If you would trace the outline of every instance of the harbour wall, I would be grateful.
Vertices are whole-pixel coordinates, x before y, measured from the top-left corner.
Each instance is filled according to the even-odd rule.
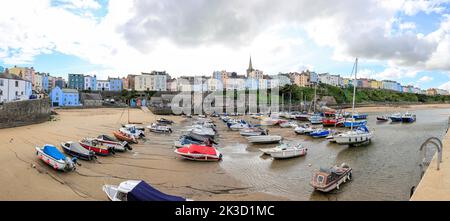
[[[31,100],[11,102],[0,104],[0,129],[7,128],[23,126],[40,123],[50,120],[51,111],[50,100],[47,98],[43,99]]]
[[[428,167],[425,172],[420,182],[417,187],[412,194],[411,201],[450,201],[450,132],[447,128],[447,132],[444,137],[442,141],[442,160],[439,165],[439,170],[437,166],[438,157],[438,152],[434,156]],[[450,127],[450,117],[449,119],[448,128]]]

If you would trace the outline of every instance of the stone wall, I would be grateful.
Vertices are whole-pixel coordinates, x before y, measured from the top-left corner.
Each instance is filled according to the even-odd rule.
[[[51,112],[50,100],[48,98],[44,99],[32,100],[13,102],[0,104],[0,128],[6,128],[22,126],[33,124],[41,123],[49,120]]]

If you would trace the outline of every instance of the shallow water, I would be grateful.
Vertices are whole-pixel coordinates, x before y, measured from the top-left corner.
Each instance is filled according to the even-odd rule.
[[[220,129],[220,151],[225,155],[221,165],[229,174],[258,191],[262,191],[295,200],[409,200],[411,187],[416,186],[420,180],[422,170],[419,165],[423,156],[419,150],[421,144],[428,138],[434,136],[442,138],[447,128],[450,109],[433,109],[431,110],[419,110],[414,112],[417,116],[417,121],[411,124],[395,123],[376,123],[376,116],[386,113],[375,113],[369,114],[368,125],[370,129],[374,131],[374,138],[370,146],[354,147],[342,146],[335,144],[331,144],[325,139],[313,139],[309,137],[295,134],[292,129],[269,128],[271,135],[282,135],[286,142],[302,143],[309,149],[307,156],[288,160],[274,160],[269,157],[263,156],[258,148],[269,148],[277,145],[249,145],[245,138],[241,137],[238,132],[232,132],[227,130],[225,125],[217,118],[216,123]],[[321,167],[327,167],[335,165],[339,165],[344,162],[353,168],[353,180],[341,186],[341,189],[328,194],[314,192],[309,183],[313,172]]]

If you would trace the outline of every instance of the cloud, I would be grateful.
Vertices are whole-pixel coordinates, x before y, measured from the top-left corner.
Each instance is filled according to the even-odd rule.
[[[433,78],[428,76],[424,76],[417,81],[420,83],[425,83],[429,82],[433,80]]]

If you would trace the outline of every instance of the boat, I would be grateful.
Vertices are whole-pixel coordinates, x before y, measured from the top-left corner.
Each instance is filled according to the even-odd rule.
[[[382,116],[377,116],[376,120],[377,118],[377,121],[380,121],[384,122],[389,121],[389,117],[388,117],[384,115]]]
[[[246,137],[249,142],[255,144],[266,144],[279,143],[282,139],[282,137],[281,136],[273,135],[262,135],[260,136],[252,136]]]
[[[133,128],[140,131],[145,132],[145,127],[141,125],[133,124],[123,124],[122,127],[125,128]]]
[[[115,152],[124,152],[128,150],[132,150],[132,149],[126,140],[121,142],[111,138],[112,137],[105,137],[105,135],[101,135],[94,139],[101,145],[112,148]]]
[[[403,115],[402,116],[402,122],[405,123],[411,123],[416,121],[416,115],[411,114],[407,112]]]
[[[189,129],[187,130],[191,132],[191,133],[196,134],[202,136],[206,136],[212,138],[216,135],[216,133],[212,128],[204,127],[200,125],[194,125]]]
[[[329,133],[331,134],[327,136],[326,139],[331,143],[336,143],[336,139],[335,139],[337,135],[341,134],[343,132],[339,132],[333,131],[335,132]]]
[[[189,138],[197,141],[204,142],[209,139],[210,140],[214,142],[212,143],[216,143],[214,139],[214,137],[209,136],[205,135],[201,135],[194,133],[192,131],[186,136],[189,136]]]
[[[152,132],[157,133],[172,133],[172,129],[169,126],[165,125],[161,125],[154,123],[151,125],[146,127]]]
[[[97,155],[103,156],[107,156],[111,154],[115,154],[114,150],[112,147],[108,147],[100,144],[95,138],[84,138],[79,142],[81,146],[90,151],[92,151]]]
[[[302,125],[295,128],[294,131],[297,134],[308,134],[312,132],[313,130],[314,132],[314,128],[311,127],[311,125],[307,124],[303,125]]]
[[[365,126],[363,126],[350,131],[349,131],[339,134],[334,137],[336,143],[343,145],[347,144],[351,145],[366,144],[370,143],[373,136],[373,133],[369,131],[369,129]]]
[[[47,144],[43,146],[45,147],[35,147],[36,151],[37,157],[47,164],[54,168],[56,170],[58,170],[66,172],[74,171],[76,168],[77,157],[71,158],[67,157],[62,153],[54,146],[49,144]]]
[[[273,126],[279,124],[279,119],[269,117],[265,117],[261,119],[260,124],[264,126]]]
[[[255,128],[249,128],[241,129],[240,131],[240,135],[245,137],[252,136],[268,135],[268,130],[266,129],[261,128],[257,127],[253,127]]]
[[[392,115],[388,118],[390,118],[392,122],[402,122],[403,120],[402,115],[400,113],[396,113]]]
[[[303,147],[301,144],[297,145],[293,145],[283,144],[275,148],[271,149],[270,154],[274,159],[287,159],[296,157],[305,156],[307,153],[307,148]]]
[[[344,118],[323,118],[322,122],[323,126],[327,127],[331,126],[338,127],[344,126],[344,120],[345,122]]]
[[[340,166],[335,166],[327,169],[323,168],[313,174],[310,184],[314,189],[315,191],[319,191],[327,193],[335,189],[340,189],[340,185],[352,179],[352,169],[344,163]]]
[[[145,132],[140,130],[138,130],[134,127],[133,126],[129,127],[123,127],[118,130],[121,131],[121,132],[132,136],[136,138],[136,139],[145,137]]]
[[[221,116],[217,113],[215,112],[211,114],[211,117],[217,117]]]
[[[128,134],[124,133],[120,131],[114,131],[113,133],[116,138],[121,141],[125,141],[129,143],[133,143],[137,144],[138,142],[136,138]]]
[[[86,149],[79,144],[78,142],[68,141],[69,142],[65,142],[61,143],[61,146],[64,152],[69,155],[77,158],[78,159],[89,161],[96,159],[98,159],[97,158],[94,152]]]
[[[217,149],[213,147],[194,144],[192,144],[175,150],[175,153],[182,157],[183,158],[188,160],[199,161],[204,161],[209,162],[218,161],[222,160],[222,155]]]
[[[242,120],[240,122],[233,124],[227,124],[227,126],[228,126],[230,130],[234,131],[238,131],[245,128],[250,128],[250,126],[246,121]]]
[[[363,120],[367,119],[368,115],[366,114],[362,114],[356,113],[352,115],[352,118],[356,120]]]
[[[112,201],[187,201],[187,199],[177,196],[170,195],[163,193],[156,189],[151,186],[144,181],[140,180],[129,180],[119,184],[119,186],[107,185],[103,185],[102,189],[106,194],[108,198]]]
[[[309,119],[311,116],[311,115],[303,113],[301,114],[299,114],[295,116],[296,121],[297,120],[304,121],[309,121]]]
[[[308,120],[312,123],[310,124],[322,124],[322,120],[324,118],[319,114],[313,114],[315,115],[310,116]]]
[[[295,122],[291,121],[286,121],[282,123],[280,123],[280,127],[283,128],[296,128],[298,126]]]
[[[365,126],[367,125],[367,121],[365,120],[356,120],[353,118],[351,118],[343,122],[344,127],[350,128],[354,127],[358,127]]]
[[[163,118],[160,119],[156,121],[159,122],[157,123],[168,125],[174,124],[174,121]],[[188,115],[187,116],[188,118]]]
[[[315,130],[309,134],[311,137],[316,138],[324,138],[330,135],[330,130],[322,129],[318,129],[316,130]]]

